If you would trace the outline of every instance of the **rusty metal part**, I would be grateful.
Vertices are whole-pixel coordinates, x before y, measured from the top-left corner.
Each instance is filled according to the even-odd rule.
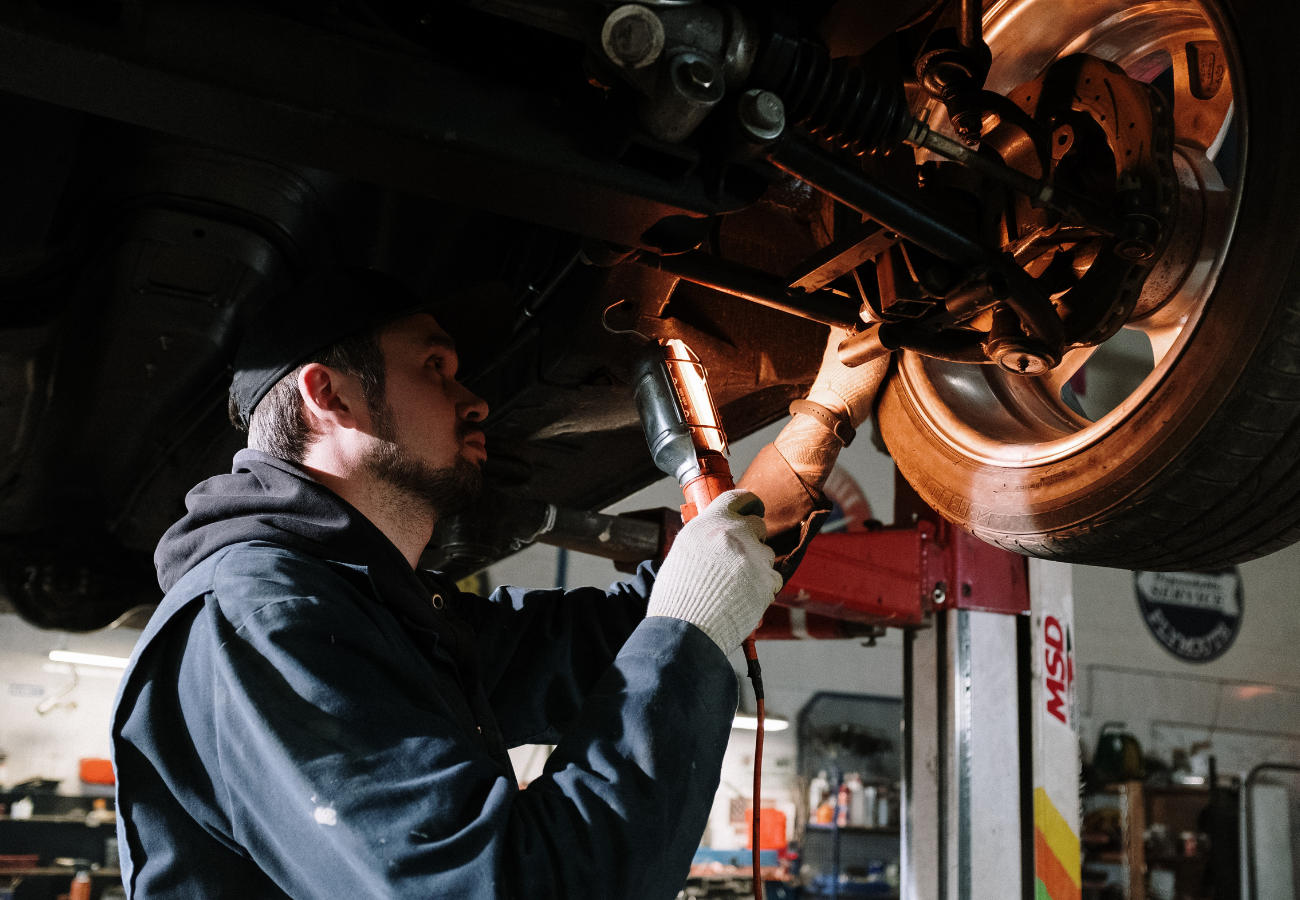
[[[876,323],[866,329],[843,340],[837,347],[837,355],[841,363],[848,367],[856,367],[889,355],[901,347],[895,343],[887,342],[888,332],[881,334],[885,323]]]
[[[959,37],[960,45],[967,50],[974,51],[980,48],[987,53],[988,49],[983,39],[983,0],[960,0],[960,14]]]
[[[1011,89],[1011,99],[1055,136],[1061,124],[1080,114],[1087,116],[1071,125],[1072,132],[1080,122],[1101,130],[1114,161],[1115,203],[1119,227],[1109,245],[1111,252],[1099,253],[1077,284],[1056,300],[1071,346],[1100,343],[1115,334],[1133,313],[1151,262],[1169,236],[1165,223],[1175,220],[1178,198],[1172,161],[1174,121],[1160,92],[1126,76],[1120,67],[1095,57],[1075,55],[1056,61],[1041,77]],[[1052,163],[1059,168],[1068,157]],[[1109,160],[1102,175],[1109,177]]]
[[[932,312],[936,306],[935,299],[925,292],[917,277],[904,244],[896,243],[878,257],[876,263],[876,272],[879,295],[879,306],[874,310],[881,318],[889,320],[920,318]]]
[[[984,347],[987,357],[1013,374],[1024,376],[1037,376],[1045,374],[1060,361],[1060,357],[1050,348],[1024,334],[1017,319],[1004,310],[994,314],[993,326]]]
[[[984,345],[985,334],[968,331],[933,331],[916,324],[891,322],[874,324],[842,341],[837,349],[838,358],[847,367],[856,367],[888,355],[898,350],[906,350],[928,358],[968,364],[982,364],[990,361]]]
[[[982,137],[983,121],[980,98],[991,62],[991,54],[982,37],[982,0],[962,0],[958,28],[943,28],[932,33],[916,62],[917,77],[922,87],[944,105],[953,128],[962,141],[971,146],[977,145]]]
[[[1161,189],[1168,186],[1171,163],[1161,157],[1171,152],[1173,121],[1167,117],[1168,106],[1157,91],[1128,77],[1120,67],[1095,57],[1077,54],[1055,62],[1040,78],[1014,88],[1010,99],[1040,122],[1054,125],[1071,112],[1085,113],[1102,128],[1115,160],[1116,184],[1136,183],[1147,195],[1143,200],[1153,215],[1161,214]]]
[[[1064,335],[1062,323],[1050,301],[1039,286],[1010,257],[986,247],[943,218],[923,208],[901,193],[854,168],[803,138],[788,133],[774,145],[767,158],[778,167],[819,188],[846,205],[879,222],[936,255],[962,266],[999,272],[1009,285],[1005,303],[1016,312],[1029,334],[1049,346],[1060,346]]]
[[[907,143],[968,167],[1028,196],[1034,204],[1057,212],[1068,222],[1090,226],[1099,233],[1110,235],[1118,230],[1114,215],[1108,210],[1093,201],[1062,188],[1049,181],[1027,175],[1007,165],[973,150],[934,131],[920,121],[915,121],[906,138]]]
[[[856,327],[860,322],[857,303],[827,291],[806,292],[789,288],[780,278],[701,251],[694,251],[672,256],[661,256],[645,251],[637,251],[626,258],[629,262],[668,273],[685,280],[798,316],[842,328]]]
[[[871,221],[853,229],[847,234],[834,240],[801,264],[791,276],[791,287],[807,291],[817,290],[822,288],[865,263],[878,257],[899,240],[899,235],[877,222]]]
[[[1062,386],[1090,356],[1090,345],[1068,351],[1059,365],[1039,378],[1017,377],[999,366],[956,366],[908,353],[901,354],[889,391],[896,402],[881,414],[895,441],[906,442],[922,432],[953,458],[999,467],[1000,476],[1027,500],[1043,487],[1038,468],[1086,451],[1147,411],[1156,386],[1169,383],[1172,367],[1194,346],[1187,343],[1215,286],[1236,213],[1237,198],[1215,176],[1210,154],[1185,145],[1221,144],[1232,107],[1230,98],[1218,94],[1222,120],[1206,123],[1200,138],[1184,139],[1187,118],[1174,114],[1170,165],[1180,183],[1170,190],[1167,248],[1160,252],[1149,277],[1139,267],[1114,255],[1100,238],[1080,244],[1074,253],[1076,270],[1084,280],[1107,278],[1109,285],[1082,283],[1061,297],[1072,338],[1080,335],[1082,309],[1070,309],[1086,300],[1132,291],[1142,298],[1133,300],[1127,324],[1150,337],[1157,367],[1138,389],[1113,410],[1092,423],[1068,408],[1059,395]],[[987,87],[1018,100],[1017,86],[1035,80],[1064,50],[1103,55],[1134,77],[1146,82],[1168,64],[1166,54],[1185,60],[1188,42],[1216,40],[1215,31],[1195,4],[1152,3],[1136,7],[1120,0],[1021,0],[992,10],[985,30],[995,55]],[[1184,110],[1208,101],[1197,101],[1175,68],[1175,107]],[[1056,163],[1082,140],[1076,127],[1066,130],[1053,130],[1053,150],[1063,135],[1067,143],[1053,156]],[[1113,320],[1092,313],[1097,338],[1125,324],[1122,307]],[[1207,232],[1183,215],[1201,208],[1215,226]],[[1201,365],[1213,362],[1198,351]]]

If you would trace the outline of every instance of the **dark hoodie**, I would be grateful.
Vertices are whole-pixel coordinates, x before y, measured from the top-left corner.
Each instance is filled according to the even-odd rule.
[[[501,590],[488,599],[464,593],[436,573],[414,573],[396,547],[368,520],[296,467],[253,450],[237,454],[233,472],[201,483],[187,498],[188,514],[161,541],[155,560],[167,595],[140,642],[122,683],[113,721],[122,875],[130,897],[297,897],[672,898],[682,885],[716,788],[736,700],[735,678],[725,656],[700,630],[673,618],[642,619],[654,573],[649,566],[609,590]],[[542,776],[520,792],[503,749],[520,743],[559,743]]]

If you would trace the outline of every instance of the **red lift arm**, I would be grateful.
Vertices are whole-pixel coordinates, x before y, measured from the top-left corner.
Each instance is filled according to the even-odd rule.
[[[871,628],[920,626],[929,612],[942,607],[1015,614],[1030,610],[1026,558],[985,543],[937,517],[937,513],[925,506],[902,478],[896,475],[895,521],[912,523],[856,532],[822,534],[813,539],[797,571],[780,592],[755,635],[761,640],[809,638],[822,639],[866,636]]]

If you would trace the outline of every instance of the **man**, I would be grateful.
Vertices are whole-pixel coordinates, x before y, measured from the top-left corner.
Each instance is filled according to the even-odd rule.
[[[348,897],[670,898],[679,890],[708,815],[736,702],[736,684],[727,656],[756,625],[779,585],[756,497],[740,490],[722,496],[685,528],[658,574],[650,564],[612,590],[534,591],[503,589],[487,599],[461,592],[445,578],[414,568],[438,518],[475,501],[483,459],[485,404],[456,381],[456,349],[417,296],[393,280],[365,270],[337,268],[272,301],[251,325],[236,361],[231,413],[249,432],[249,449],[236,454],[233,473],[205,481],[187,496],[188,514],[162,539],[155,558],[166,598],[140,641],[121,688],[113,724],[122,871],[129,897],[331,898]],[[765,484],[795,483],[797,497],[778,504],[792,517],[807,512],[826,472],[825,427],[816,425],[814,438],[791,443]],[[544,775],[520,792],[506,752],[508,745],[558,743]],[[852,420],[842,385],[825,415]],[[857,385],[865,376],[839,368],[837,378]]]

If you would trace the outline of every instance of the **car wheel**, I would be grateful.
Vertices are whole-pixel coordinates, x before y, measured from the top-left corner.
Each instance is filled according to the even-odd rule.
[[[1300,134],[1300,118],[1287,114],[1300,78],[1287,63],[1300,27],[1300,6],[1282,0],[1217,2],[1090,0],[999,0],[985,11],[985,36],[995,56],[987,87],[1002,94],[1038,76],[1052,61],[1081,52],[1117,63],[1129,77],[1162,87],[1173,107],[1180,203],[1169,246],[1148,279],[1136,312],[1115,337],[1096,348],[1075,349],[1051,372],[1031,378],[988,365],[964,365],[903,352],[877,409],[883,437],[904,476],[938,512],[983,539],[1023,554],[1078,563],[1145,569],[1198,569],[1256,558],[1300,539],[1300,270],[1297,266],[1300,171],[1289,154]]]

